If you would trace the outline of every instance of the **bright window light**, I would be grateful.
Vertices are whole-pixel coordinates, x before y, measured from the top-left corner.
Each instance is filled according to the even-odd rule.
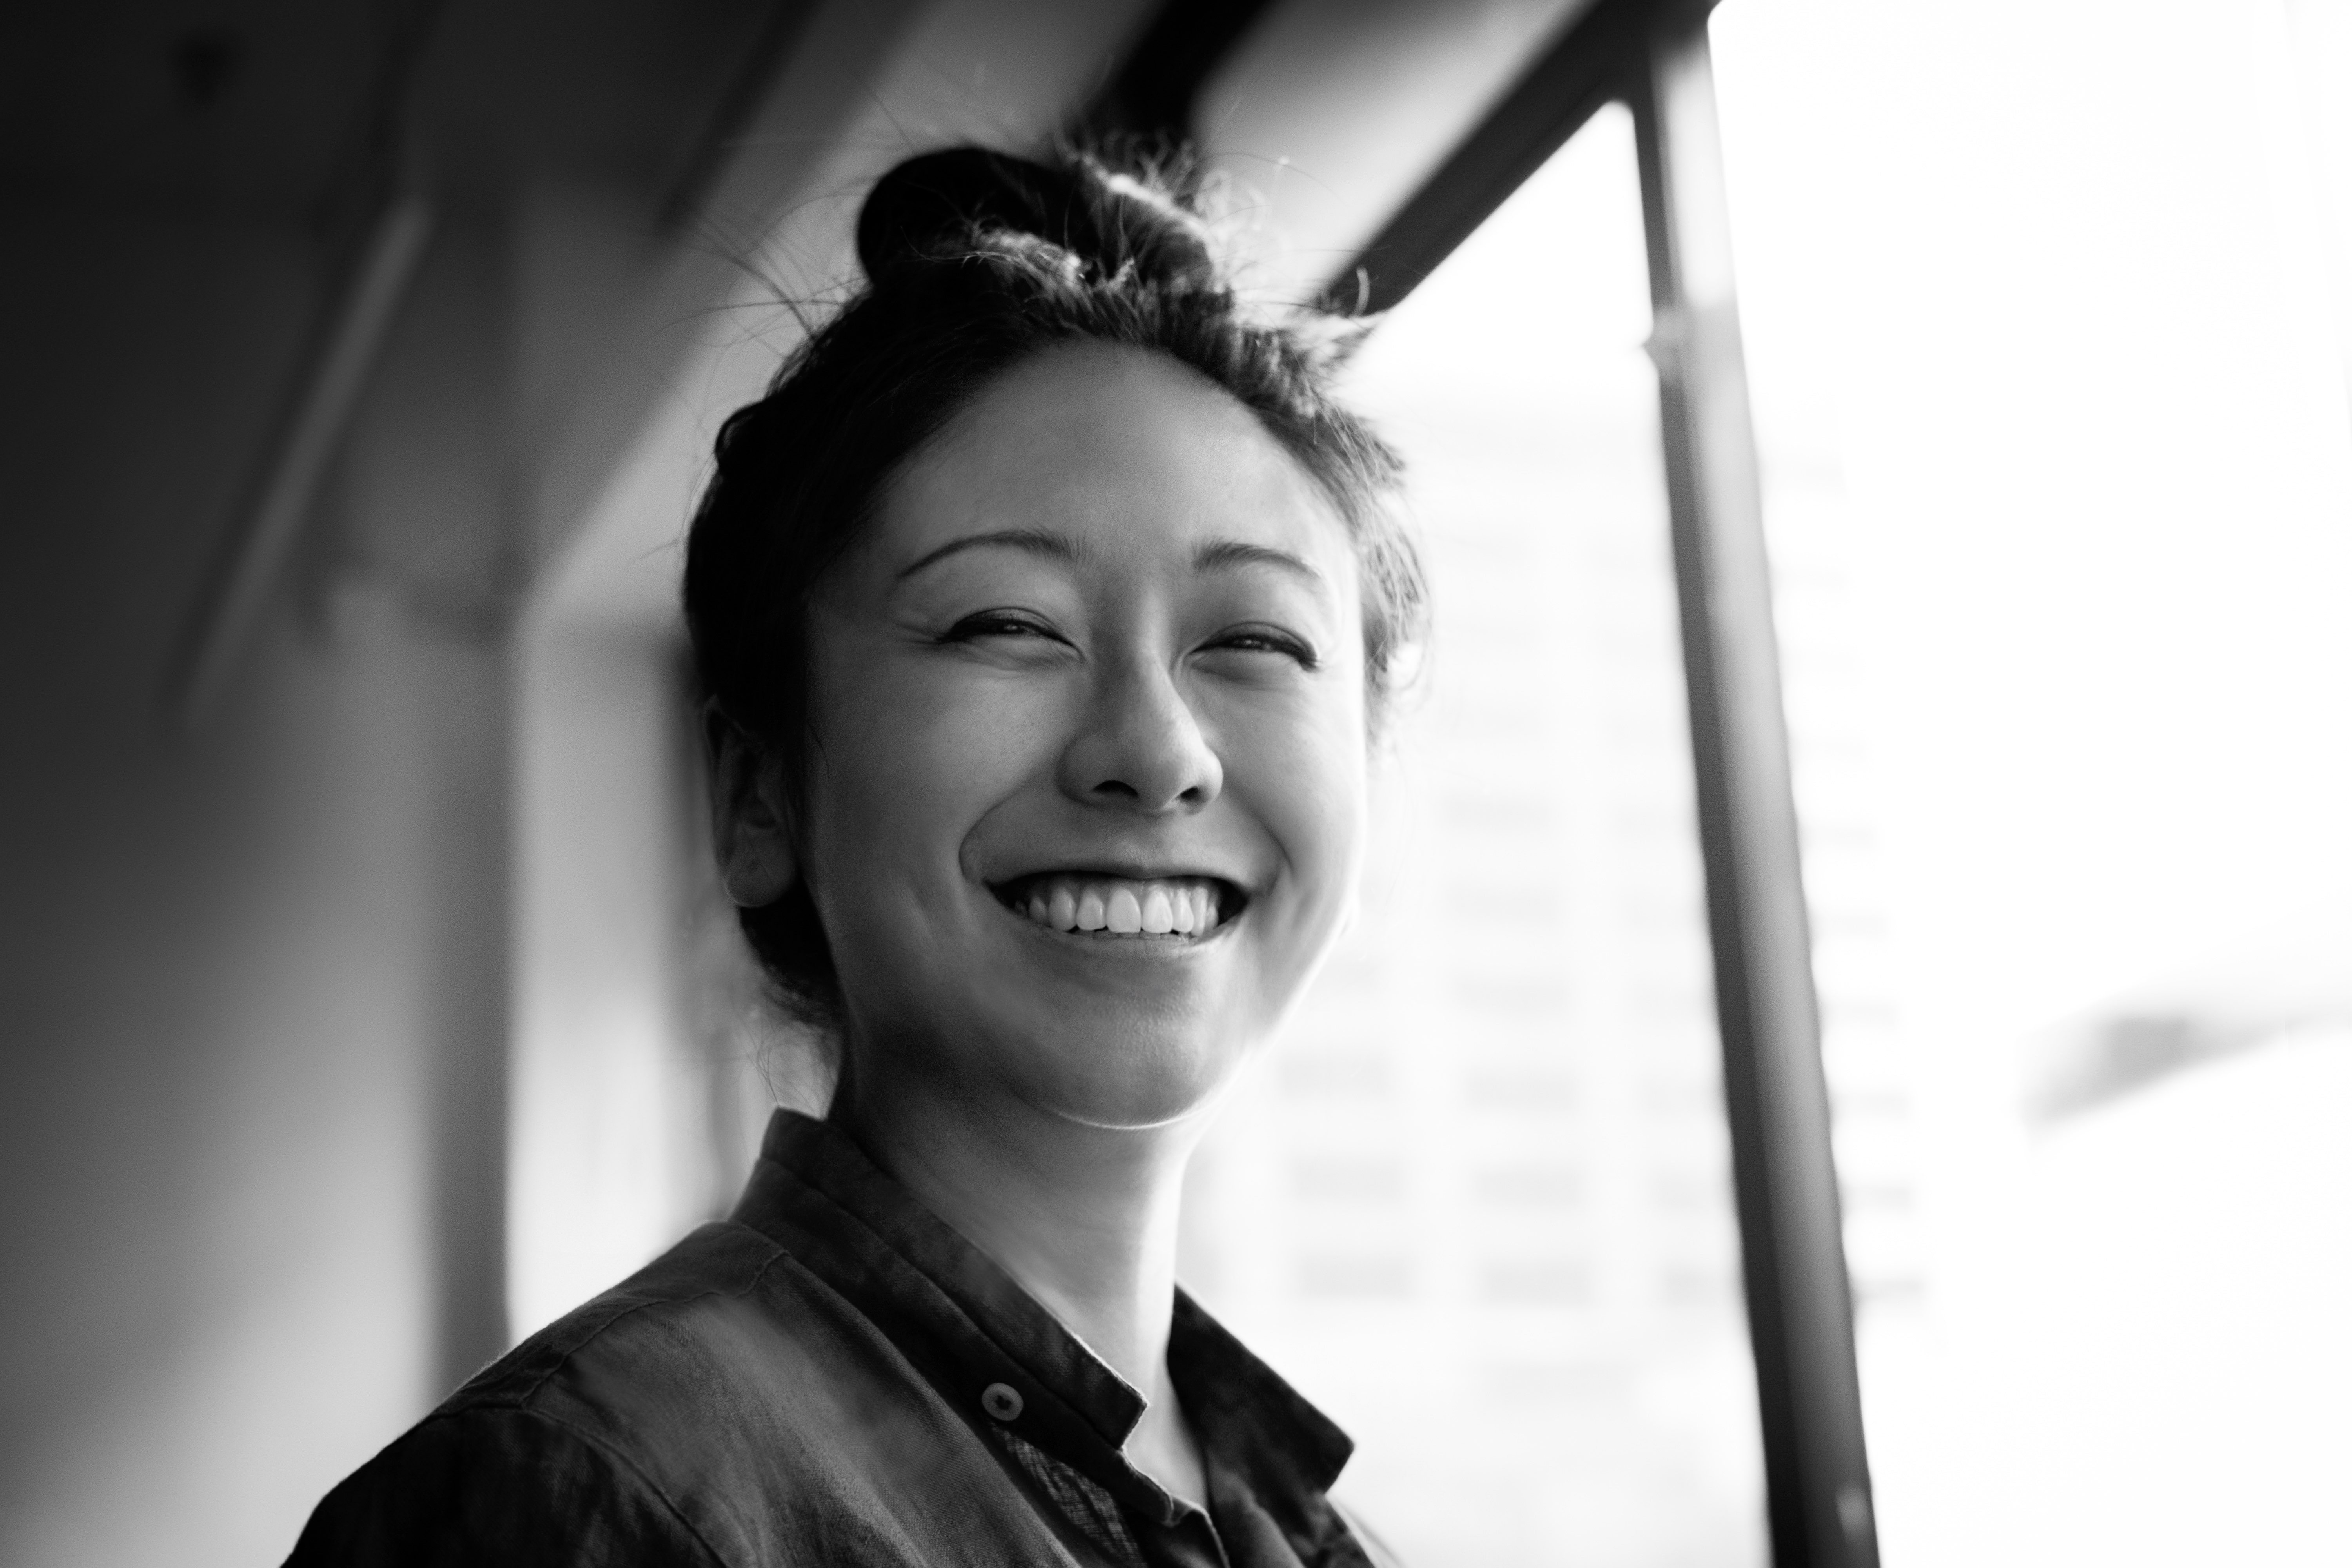
[[[1745,331],[1756,404],[1883,1546],[1890,1565],[2352,1562],[2352,408],[2347,402],[2347,8],[2269,0],[1727,0],[1712,28]]]

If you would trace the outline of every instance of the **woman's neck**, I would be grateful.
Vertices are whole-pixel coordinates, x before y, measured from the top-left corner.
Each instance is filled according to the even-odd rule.
[[[984,1108],[943,1104],[924,1094],[877,1093],[845,1079],[830,1114],[887,1173],[1006,1270],[1147,1401],[1147,1412],[1127,1450],[1135,1462],[1176,1494],[1203,1502],[1197,1452],[1182,1423],[1165,1363],[1173,1304],[1177,1230],[1183,1173],[1197,1132],[1186,1125],[1132,1131],[1092,1128],[1002,1100]]]

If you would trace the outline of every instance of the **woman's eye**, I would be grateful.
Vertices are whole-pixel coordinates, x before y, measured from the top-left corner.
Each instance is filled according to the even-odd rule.
[[[1289,658],[1307,670],[1312,671],[1319,668],[1319,661],[1311,647],[1300,638],[1276,628],[1259,626],[1247,626],[1230,630],[1213,641],[1209,647],[1214,650],[1230,650],[1249,653],[1272,653]]]
[[[990,610],[963,617],[951,627],[943,640],[953,642],[995,637],[1019,637],[1049,638],[1055,636],[1051,628],[1034,616],[1017,612]]]

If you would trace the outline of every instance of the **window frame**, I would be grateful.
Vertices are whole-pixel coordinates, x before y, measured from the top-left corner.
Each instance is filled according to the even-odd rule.
[[[1706,26],[1716,0],[1601,0],[1576,18],[1325,292],[1331,309],[1384,310],[1399,303],[1605,104],[1625,103],[1635,123],[1654,323],[1649,350],[1659,374],[1664,451],[1746,1304],[1756,1370],[1772,1559],[1778,1568],[1876,1568],[1878,1558],[1845,1258],[1752,425],[1737,309]]]

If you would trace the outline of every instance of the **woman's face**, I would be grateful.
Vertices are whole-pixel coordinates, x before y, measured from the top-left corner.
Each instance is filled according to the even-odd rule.
[[[814,746],[807,763],[801,846],[809,887],[832,946],[849,1012],[853,1071],[980,1100],[1008,1093],[1047,1113],[1097,1126],[1158,1125],[1201,1107],[1274,1027],[1334,937],[1353,896],[1366,811],[1366,689],[1358,568],[1346,529],[1322,491],[1242,405],[1194,373],[1159,354],[1089,344],[1049,350],[995,382],[896,479],[869,535],[826,579],[810,616]]]

